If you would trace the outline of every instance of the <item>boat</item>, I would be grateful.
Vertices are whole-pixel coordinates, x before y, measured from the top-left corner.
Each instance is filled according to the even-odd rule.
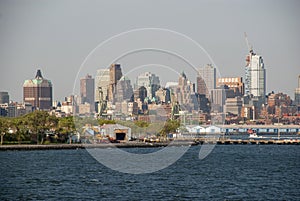
[[[256,132],[256,130],[250,129],[248,129],[247,133],[249,134],[249,138],[264,138],[262,136],[258,136]]]
[[[261,136],[259,136],[255,133],[251,134],[249,134],[249,138],[264,138]]]

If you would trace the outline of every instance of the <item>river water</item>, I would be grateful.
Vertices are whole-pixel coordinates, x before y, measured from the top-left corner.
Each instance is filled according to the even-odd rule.
[[[136,175],[120,173],[109,169],[99,163],[84,149],[74,150],[46,150],[24,151],[0,151],[1,164],[0,169],[0,200],[7,200],[300,200],[300,145],[217,145],[209,156],[202,160],[198,160],[199,146],[191,147],[183,157],[175,163],[167,168],[151,174],[144,174]],[[137,153],[148,151],[153,151],[159,148],[131,148],[126,150]]]

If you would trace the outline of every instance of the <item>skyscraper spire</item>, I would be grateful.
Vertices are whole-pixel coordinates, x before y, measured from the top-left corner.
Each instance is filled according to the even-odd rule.
[[[42,70],[38,69],[35,77],[37,79],[42,79],[43,78],[42,75],[41,71]]]

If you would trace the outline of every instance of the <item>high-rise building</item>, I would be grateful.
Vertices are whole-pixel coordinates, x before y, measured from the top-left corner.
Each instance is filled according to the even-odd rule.
[[[197,93],[199,94],[206,95],[206,97],[210,99],[211,91],[212,90],[216,88],[216,68],[211,65],[212,64],[207,64],[205,67],[201,68],[198,69],[197,82]]]
[[[34,79],[25,80],[24,84],[23,85],[23,100],[25,103],[29,103],[36,109],[43,110],[47,110],[51,109],[52,105],[52,85],[51,81],[43,78],[42,75],[41,70],[37,70],[37,71],[36,75]]]
[[[217,79],[216,87],[221,87],[225,85],[227,85],[229,89],[232,89],[235,95],[236,96],[240,96],[244,95],[244,84],[242,80],[242,77],[222,77]]]
[[[268,95],[267,103],[268,107],[266,108],[268,113],[271,114],[275,114],[276,108],[282,108],[283,111],[287,111],[286,107],[287,108],[290,107],[292,105],[292,101],[290,97],[286,94],[282,93],[278,93],[276,94],[273,92]]]
[[[140,88],[142,86],[146,88],[147,92],[147,95],[151,100],[154,96],[155,98],[155,93],[160,87],[160,82],[159,77],[154,74],[153,74],[150,72],[146,72],[142,74],[140,74],[137,78],[135,88],[136,89]]]
[[[8,92],[0,92],[0,104],[9,103],[9,96]]]
[[[294,104],[298,106],[300,106],[300,74],[298,77],[298,88],[295,89],[295,97]]]
[[[236,97],[234,98],[227,98],[225,102],[225,105],[226,113],[230,113],[238,116],[241,116],[242,106],[242,101],[241,97]]]
[[[85,77],[80,79],[80,94],[81,104],[84,104],[89,103],[90,105],[91,110],[90,112],[95,110],[95,82],[94,77],[93,79],[91,75],[86,75]]]
[[[176,90],[177,94],[176,92],[177,97],[177,101],[178,101],[180,105],[188,104],[191,103],[191,96],[192,92],[194,95],[193,86],[193,85],[190,80],[188,80],[186,75],[183,71],[182,73],[179,77],[177,91]]]
[[[145,102],[144,101],[147,96],[147,89],[143,86],[139,87],[137,90],[138,92],[136,97],[135,95],[135,99],[139,98],[141,102]]]
[[[245,95],[251,95],[256,98],[260,99],[263,103],[265,101],[266,89],[266,71],[264,67],[264,64],[262,56],[255,54],[253,50],[250,50],[250,51],[246,58],[245,77]]]
[[[99,101],[99,89],[100,87],[103,94],[103,99],[106,100],[108,99],[108,90],[110,82],[110,70],[108,69],[98,69],[97,72],[95,79],[95,102]]]
[[[211,103],[212,101],[211,107],[211,111],[214,112],[223,112],[224,107],[226,98],[226,93],[225,89],[224,89],[221,87],[214,89],[211,91]]]
[[[121,79],[122,75],[121,65],[119,64],[112,64],[109,69],[110,79],[110,81],[108,91],[108,100],[113,102],[116,92],[116,87],[119,80]]]
[[[161,88],[157,90],[155,94],[155,95],[160,103],[169,103],[171,102],[170,91],[168,88]]]
[[[94,77],[93,79],[91,75],[86,75],[85,77],[80,79],[80,92],[81,102],[82,104],[87,103],[91,103],[89,104],[94,105],[94,91],[95,93],[94,84]]]
[[[178,84],[178,85],[175,92],[176,100],[180,106],[182,110],[193,111],[191,110],[198,109],[199,104],[194,90],[194,84],[189,80],[184,72],[183,71],[179,77]]]
[[[116,93],[115,98],[117,102],[123,102],[125,100],[130,101],[128,100],[133,100],[133,95],[134,97],[133,90],[130,79],[129,79],[124,76],[118,81],[116,88]]]

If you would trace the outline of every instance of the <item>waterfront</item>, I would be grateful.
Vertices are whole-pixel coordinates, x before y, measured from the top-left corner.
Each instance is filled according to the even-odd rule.
[[[249,200],[296,200],[300,197],[299,186],[300,151],[299,146],[287,145],[283,146],[273,145],[217,145],[211,154],[203,160],[198,160],[199,146],[192,146],[189,150],[181,159],[171,166],[163,170],[150,174],[133,175],[120,173],[109,169],[100,164],[83,149],[73,150],[45,150],[23,151],[10,151],[0,152],[1,168],[1,186],[0,197],[4,200],[123,200],[234,200],[238,199]],[[131,148],[123,150],[138,153],[144,153],[156,150],[160,148]]]

